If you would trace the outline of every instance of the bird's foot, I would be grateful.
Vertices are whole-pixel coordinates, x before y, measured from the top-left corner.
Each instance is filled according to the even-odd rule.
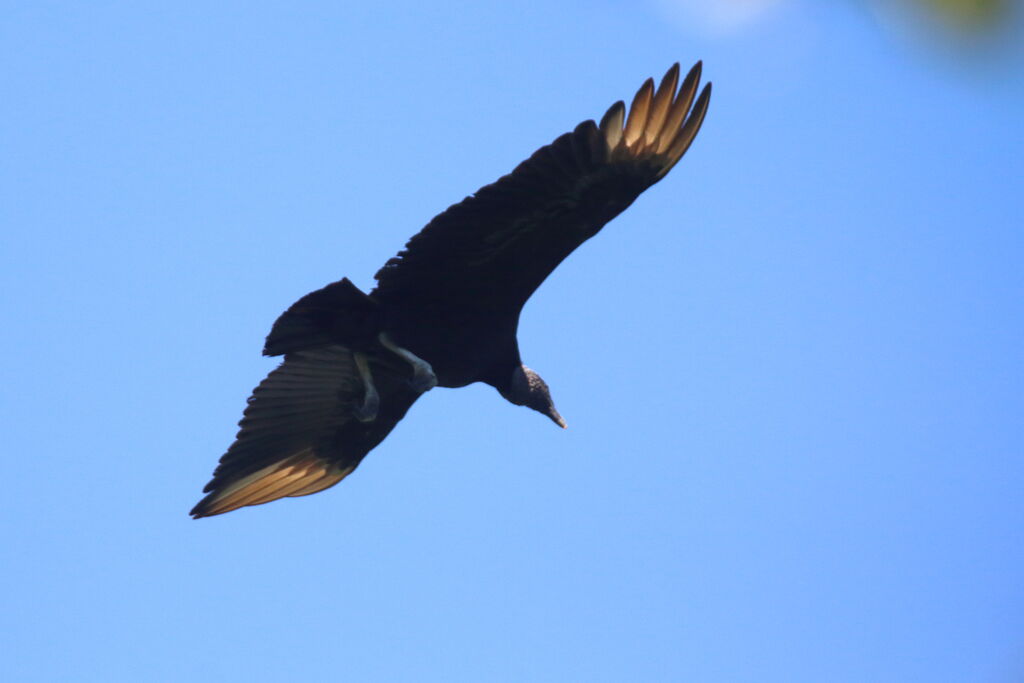
[[[380,332],[379,339],[383,346],[397,355],[411,365],[413,370],[413,376],[410,382],[410,387],[421,393],[427,391],[438,385],[438,381],[430,363],[417,356],[407,349],[399,346],[392,340],[386,332]]]
[[[414,366],[414,373],[409,385],[416,391],[422,393],[434,388],[438,383],[437,378],[430,365],[424,361],[422,366]]]
[[[353,411],[353,416],[361,422],[370,422],[376,419],[380,406],[379,396],[374,392],[365,396],[363,404]]]
[[[367,357],[364,353],[356,352],[354,356],[355,364],[364,386],[364,397],[362,405],[353,410],[353,417],[362,422],[369,422],[375,420],[379,411],[380,401],[379,395],[374,385]]]

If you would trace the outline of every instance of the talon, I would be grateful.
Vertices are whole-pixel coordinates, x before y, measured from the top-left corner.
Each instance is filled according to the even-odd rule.
[[[354,418],[362,422],[371,422],[377,417],[380,403],[379,395],[372,381],[372,376],[366,355],[360,351],[353,354],[358,372],[364,386],[364,403],[353,411]]]
[[[381,332],[378,338],[382,345],[400,357],[411,365],[413,370],[413,376],[409,383],[411,387],[420,392],[424,392],[438,385],[437,378],[430,364],[406,349],[399,346],[392,341],[386,332]]]
[[[437,386],[437,381],[436,377],[432,371],[428,374],[422,374],[414,370],[414,376],[409,382],[410,386],[416,391],[421,393],[429,390]]]
[[[353,416],[361,422],[370,422],[376,419],[379,409],[380,402],[378,394],[375,392],[365,394],[364,403],[353,411]]]

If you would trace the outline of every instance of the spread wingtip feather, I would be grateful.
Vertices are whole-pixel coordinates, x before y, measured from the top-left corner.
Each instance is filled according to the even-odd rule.
[[[620,100],[615,103],[610,107],[602,118],[599,127],[604,137],[606,146],[610,150],[616,149],[623,133],[623,124],[625,116],[625,106],[624,102]]]
[[[307,495],[321,491],[339,482],[353,471],[354,467],[341,468],[319,459],[307,453],[294,456],[268,466],[209,494],[189,512],[195,519],[226,513],[242,507],[262,504],[284,497],[294,497]]]
[[[679,85],[680,66],[677,62],[670,67],[655,90],[653,79],[647,79],[637,92],[627,113],[624,102],[616,102],[603,117],[599,126],[610,159],[620,161],[648,159],[658,167],[657,178],[664,176],[685,153],[703,122],[711,92],[710,84],[706,85],[696,98],[703,63],[698,60]]]
[[[648,78],[635,95],[627,118],[623,135],[625,146],[632,147],[640,139],[648,124],[648,115],[654,90],[653,79]]]
[[[664,75],[654,96],[650,111],[648,124],[644,138],[644,147],[649,147],[657,138],[663,129],[664,124],[677,87],[680,66],[677,61]]]

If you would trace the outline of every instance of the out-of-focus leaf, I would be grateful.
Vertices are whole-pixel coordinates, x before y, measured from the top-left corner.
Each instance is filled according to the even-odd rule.
[[[1007,17],[1011,4],[1010,0],[913,0],[919,5],[927,9],[946,22],[958,28],[974,31],[993,28]]]

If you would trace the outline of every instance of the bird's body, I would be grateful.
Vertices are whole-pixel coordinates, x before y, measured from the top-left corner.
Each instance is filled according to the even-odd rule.
[[[308,495],[339,482],[387,435],[421,394],[433,386],[460,387],[479,381],[492,385],[510,402],[537,410],[564,427],[544,380],[522,363],[516,336],[522,306],[559,263],[634,201],[641,192],[662,178],[683,155],[703,122],[711,90],[707,85],[693,107],[700,70],[698,62],[677,92],[678,64],[671,68],[656,91],[649,79],[635,97],[627,120],[622,101],[612,106],[599,125],[589,120],[536,152],[512,172],[437,216],[376,274],[377,287],[367,295],[345,279],[301,298],[273,324],[263,353],[286,356],[284,362],[263,381],[250,398],[238,437],[224,456],[205,490],[208,494],[191,512],[199,518],[288,496]]]
[[[422,359],[439,359],[431,362],[439,387],[458,388],[476,382],[485,382],[493,385],[501,380],[503,373],[508,374],[521,363],[516,336],[518,317],[494,311],[454,311],[449,309],[433,310],[428,308],[421,311],[404,309],[388,317],[393,340]],[[425,326],[430,330],[427,334],[421,333]],[[451,349],[458,349],[460,353],[451,353]]]

